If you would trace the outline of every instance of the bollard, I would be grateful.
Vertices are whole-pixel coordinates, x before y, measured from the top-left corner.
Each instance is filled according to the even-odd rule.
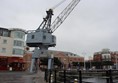
[[[48,72],[46,68],[45,70],[44,79],[47,83],[48,81]]]
[[[82,83],[82,73],[80,69],[79,74],[79,83]]]
[[[51,83],[51,70],[49,68],[49,83]]]
[[[64,83],[66,83],[66,70],[64,68]]]
[[[113,83],[112,72],[113,71],[109,70],[109,82],[112,83]]]
[[[74,83],[78,83],[78,79],[74,79]]]
[[[57,78],[56,80],[57,77],[56,73],[57,73],[55,68],[55,70],[54,74],[55,72],[54,83],[57,83]]]
[[[110,72],[106,71],[106,83],[109,83],[109,73]]]

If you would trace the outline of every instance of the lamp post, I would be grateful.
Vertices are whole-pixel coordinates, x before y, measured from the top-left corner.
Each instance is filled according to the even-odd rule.
[[[91,63],[92,58],[93,57],[89,56],[90,66],[90,70],[92,68],[92,64]]]
[[[86,70],[86,68],[85,57],[84,58],[84,70]]]
[[[66,58],[64,58],[63,70],[64,69],[66,69]]]
[[[118,58],[116,54],[115,56],[116,60],[116,69],[118,69],[117,58]]]
[[[84,57],[84,70],[86,70],[86,66],[85,59],[85,54],[87,53],[83,53]]]

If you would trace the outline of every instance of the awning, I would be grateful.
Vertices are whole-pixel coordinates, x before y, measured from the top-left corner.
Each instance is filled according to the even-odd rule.
[[[8,57],[8,63],[18,62],[19,63],[23,63],[23,58],[19,57]]]

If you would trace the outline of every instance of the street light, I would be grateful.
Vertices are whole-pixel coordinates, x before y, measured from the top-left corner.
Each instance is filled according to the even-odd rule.
[[[89,56],[90,66],[90,70],[92,67],[92,63],[91,62],[92,58],[93,57]]]
[[[116,54],[115,56],[116,60],[116,70],[118,68],[117,59],[118,58]]]
[[[62,66],[63,69],[66,69],[66,58],[65,58],[61,61],[63,61]]]
[[[85,58],[84,56],[84,70],[86,70]]]
[[[84,70],[86,70],[86,68],[85,57],[86,53],[82,53],[84,56]]]

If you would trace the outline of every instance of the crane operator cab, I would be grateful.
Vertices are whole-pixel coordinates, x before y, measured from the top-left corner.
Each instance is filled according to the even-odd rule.
[[[30,47],[39,47],[43,45],[50,47],[54,47],[56,44],[56,37],[53,35],[44,30],[38,30],[34,31],[30,31],[27,33],[27,37],[26,44]]]

